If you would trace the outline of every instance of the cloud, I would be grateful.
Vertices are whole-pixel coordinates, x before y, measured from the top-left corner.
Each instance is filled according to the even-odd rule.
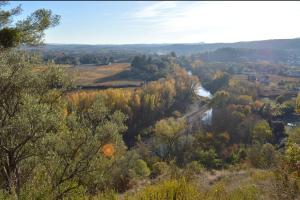
[[[138,18],[152,18],[167,17],[170,13],[171,10],[177,7],[177,2],[167,1],[161,1],[163,2],[158,2],[146,7],[141,10],[140,10],[133,14],[133,17]]]
[[[166,35],[175,42],[184,40],[187,42],[197,41],[216,42],[226,42],[244,40],[279,38],[299,37],[300,31],[300,26],[297,25],[300,20],[300,2],[171,2],[157,2],[145,5],[144,7],[140,8],[130,15],[131,19],[137,21],[142,24],[146,24],[149,27],[157,34]]]

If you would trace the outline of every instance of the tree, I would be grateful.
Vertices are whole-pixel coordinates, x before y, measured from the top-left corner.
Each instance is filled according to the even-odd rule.
[[[294,143],[290,143],[289,145],[288,143],[285,154],[286,160],[288,162],[290,170],[293,171],[297,172],[298,177],[300,174],[300,148],[299,144]]]
[[[252,138],[254,142],[258,142],[262,144],[269,142],[272,140],[272,131],[267,121],[263,120],[258,122],[257,122],[253,130],[252,134]]]
[[[230,77],[228,73],[226,73],[218,71],[213,74],[213,80],[211,80],[208,84],[207,82],[204,86],[210,90],[208,91],[211,91],[213,93],[217,92],[219,90],[223,87],[227,86],[229,81]]]
[[[103,175],[112,165],[111,159],[119,158],[124,153],[125,149],[121,133],[125,131],[127,127],[123,124],[126,119],[124,114],[118,111],[113,111],[105,105],[103,98],[97,97],[93,104],[84,111],[74,111],[67,116],[66,121],[66,127],[55,135],[48,137],[48,140],[44,140],[41,146],[40,156],[43,157],[42,164],[46,170],[51,182],[51,190],[56,200],[66,196],[71,192],[83,186],[91,192],[97,188],[104,184]],[[42,146],[47,146],[47,148],[42,148]],[[95,177],[98,177],[95,181]]]
[[[216,108],[221,108],[225,106],[230,100],[230,94],[226,91],[225,91],[221,90],[223,91],[218,91],[211,100],[209,104],[211,107]]]
[[[268,143],[267,143],[263,145],[261,149],[261,167],[264,168],[270,168],[275,166],[276,164],[276,151],[273,145]]]
[[[295,102],[290,100],[291,101],[286,101],[282,103],[281,109],[282,115],[289,115],[294,113],[295,109]]]
[[[37,10],[25,19],[19,21],[12,25],[13,17],[21,13],[22,10],[20,5],[16,7],[9,10],[3,10],[2,7],[8,4],[8,1],[3,1],[0,5],[0,48],[5,49],[9,48],[16,47],[23,44],[30,45],[34,45],[41,44],[44,36],[44,31],[49,28],[55,26],[59,24],[60,16],[53,14],[51,10],[41,9]]]
[[[143,56],[135,56],[131,62],[132,70],[133,75],[139,78],[139,79],[143,79],[147,81],[152,80],[154,80],[165,77],[172,71],[172,63],[174,63],[174,58],[166,56],[151,56],[147,57],[146,55],[141,55]]]
[[[196,160],[200,163],[206,167],[211,168],[218,167],[220,161],[221,160],[217,159],[217,154],[214,148],[210,148],[207,150],[201,149],[203,148],[198,147],[195,151],[194,155]]]
[[[300,145],[300,128],[298,127],[299,128],[294,128],[289,131],[288,136],[288,141],[291,143],[295,143]]]
[[[14,51],[10,51],[10,48],[25,44],[30,45],[41,44],[45,30],[58,24],[59,22],[59,15],[53,15],[51,10],[41,9],[36,11],[25,19],[18,21],[12,25],[13,17],[21,13],[21,5],[8,11],[1,8],[9,3],[1,0],[0,5],[0,72],[0,154],[1,180],[3,180],[5,188],[11,193],[19,197],[21,191],[22,185],[28,177],[31,171],[36,165],[35,159],[39,150],[37,144],[49,135],[57,132],[62,125],[63,111],[63,107],[60,101],[62,96],[68,85],[66,79],[62,70],[54,66],[48,66],[42,71],[34,70],[34,65],[36,61],[35,57],[29,56],[25,53]]]
[[[247,95],[241,95],[237,97],[237,100],[238,104],[246,105],[250,105],[253,101],[252,97]]]
[[[47,66],[43,71],[37,71],[27,61],[29,56],[15,52],[2,52],[0,62],[1,71],[0,76],[0,126],[0,152],[1,180],[9,191],[17,196],[30,193],[29,185],[40,190],[35,194],[31,198],[50,198],[60,199],[85,188],[89,192],[101,187],[108,178],[103,181],[103,174],[108,172],[115,158],[124,153],[125,147],[120,133],[126,130],[124,123],[126,116],[120,112],[107,107],[103,98],[96,96],[93,102],[85,105],[84,109],[80,107],[66,107],[64,92],[68,90],[69,84],[62,70],[54,66]],[[106,154],[102,148],[109,143],[112,154]]]
[[[299,115],[300,111],[300,93],[298,93],[296,100],[296,106],[295,110],[296,108],[296,113],[298,113]]]
[[[22,182],[26,177],[26,171],[34,167],[34,163],[26,162],[37,155],[38,149],[36,144],[43,140],[47,135],[56,133],[61,126],[63,108],[60,99],[64,92],[67,88],[68,84],[61,69],[51,66],[44,71],[38,72],[33,70],[32,64],[27,61],[32,58],[23,53],[15,52],[1,52],[0,67],[0,149],[1,147],[0,156],[1,174],[7,188],[12,193],[19,194]]]
[[[176,150],[176,144],[179,138],[186,126],[186,124],[185,120],[181,119],[167,118],[168,119],[163,119],[157,122],[154,127],[154,131],[159,141],[159,143],[165,146],[165,151],[162,153],[166,156],[162,156],[170,160],[174,154]]]

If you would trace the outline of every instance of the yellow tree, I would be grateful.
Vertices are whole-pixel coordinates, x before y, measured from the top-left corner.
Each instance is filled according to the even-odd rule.
[[[269,142],[271,142],[272,138],[272,131],[267,121],[263,120],[259,122],[258,122],[255,126],[253,130],[252,136],[253,140],[258,142],[262,144]]]
[[[165,146],[166,152],[165,151],[166,158],[170,160],[171,159],[175,149],[176,144],[179,138],[183,131],[186,127],[186,122],[184,119],[180,119],[168,118],[167,119],[163,119],[157,122],[155,125],[154,131],[157,137],[163,146]]]
[[[298,113],[299,115],[300,111],[300,93],[298,93],[296,100],[296,113]]]

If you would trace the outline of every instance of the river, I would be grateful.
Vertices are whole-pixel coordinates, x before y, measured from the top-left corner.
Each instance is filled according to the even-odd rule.
[[[195,92],[198,96],[203,97],[205,97],[211,99],[213,95],[200,84],[199,84],[196,89]],[[213,111],[212,108],[210,109],[205,112],[203,117],[202,118],[203,123],[208,124],[206,125],[211,125],[212,119],[212,115]],[[190,71],[187,73],[190,75],[192,75],[192,72]]]

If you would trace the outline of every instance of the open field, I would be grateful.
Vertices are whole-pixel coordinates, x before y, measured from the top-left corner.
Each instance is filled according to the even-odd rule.
[[[293,83],[296,83],[300,81],[300,79],[298,78],[285,76],[275,75],[271,74],[273,75],[269,75],[268,74],[269,78],[271,84],[276,84],[276,85],[281,81],[285,81]],[[247,76],[245,75],[236,75],[235,74],[234,79],[241,80],[247,80]]]
[[[298,89],[293,88],[296,86],[299,88],[299,84],[300,80],[299,78],[285,76],[275,75],[268,75],[269,79],[269,84],[260,83],[259,81],[256,81],[257,86],[259,89],[259,95],[263,97],[273,97],[281,95],[289,95],[294,96],[298,93]],[[239,80],[247,80],[247,76],[245,75],[236,75],[235,74],[234,79]],[[280,86],[280,83],[284,83],[282,84]]]
[[[134,80],[129,77],[125,77],[120,76],[122,73],[130,71],[130,64],[128,63],[114,63],[116,64],[106,65],[102,65],[98,66],[92,65],[81,65],[73,67],[68,67],[67,72],[74,76],[74,80],[76,84],[80,86],[84,86],[89,87],[87,86],[95,87],[100,86],[111,87],[109,86],[115,87],[134,86],[138,86],[143,82],[140,80]]]

